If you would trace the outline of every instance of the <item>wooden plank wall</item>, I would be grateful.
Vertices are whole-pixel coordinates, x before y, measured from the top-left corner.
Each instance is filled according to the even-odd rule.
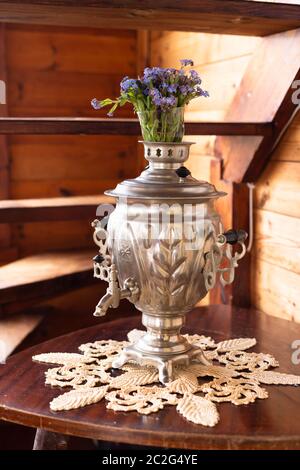
[[[187,108],[185,117],[191,120],[201,120],[205,121],[214,120],[222,121],[234,96],[237,87],[241,80],[254,48],[259,44],[261,38],[197,33],[171,32],[152,32],[151,37],[151,64],[169,67],[178,67],[180,58],[190,58],[194,60],[195,68],[201,75],[204,89],[208,89],[210,93],[210,98],[202,98],[194,100]],[[194,177],[206,180],[212,180],[211,164],[214,159],[214,146],[215,136],[190,137],[185,138],[198,143],[191,148],[191,154],[187,165],[191,170]],[[226,191],[227,187],[224,183],[219,183],[218,188]],[[218,205],[227,203],[226,198],[219,200]],[[201,303],[208,302],[206,297]],[[225,221],[225,228],[232,228],[227,226]]]
[[[136,75],[137,40],[135,31],[124,31],[63,28],[57,27],[11,25],[6,28],[8,90],[8,115],[13,116],[105,116],[106,110],[96,111],[91,108],[90,101],[93,97],[118,97],[120,80],[124,75]],[[135,175],[137,167],[136,137],[117,136],[14,136],[9,138],[9,145],[11,180],[10,194],[12,198],[29,198],[95,194],[101,193],[106,189],[112,187],[121,179]],[[90,221],[81,221],[63,222],[14,224],[13,231],[14,243],[18,246],[20,256],[57,249],[68,249],[92,246]],[[132,116],[131,110],[125,107],[118,112],[118,116],[127,117]]]
[[[255,193],[255,239],[252,276],[252,303],[259,309],[276,316],[300,322],[300,196],[299,192],[300,178],[300,117],[299,113],[278,147],[256,186]]]

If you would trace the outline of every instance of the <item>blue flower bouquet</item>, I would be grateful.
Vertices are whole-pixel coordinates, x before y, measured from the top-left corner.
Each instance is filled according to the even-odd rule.
[[[181,61],[181,69],[153,67],[145,69],[142,76],[134,79],[125,76],[121,83],[120,95],[116,100],[109,99],[99,100],[95,98],[91,101],[92,106],[97,110],[106,106],[112,106],[107,115],[112,116],[117,107],[129,102],[133,105],[135,111],[138,115],[144,140],[150,142],[181,142],[184,134],[184,107],[193,99],[201,96],[205,97],[209,96],[208,92],[201,88],[201,79],[197,71],[193,70],[187,71],[187,67],[194,65],[192,60],[185,59]]]

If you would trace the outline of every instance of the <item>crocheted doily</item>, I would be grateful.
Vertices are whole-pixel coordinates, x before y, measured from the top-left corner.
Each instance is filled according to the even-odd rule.
[[[34,356],[32,360],[60,366],[46,370],[46,385],[62,387],[69,387],[73,389],[58,396],[50,402],[51,411],[59,411],[75,409],[99,402],[105,398],[107,402],[107,408],[116,411],[134,411],[146,415],[158,411],[168,405],[174,405],[179,413],[186,419],[194,423],[213,427],[219,420],[219,414],[216,403],[230,402],[236,405],[250,404],[257,399],[266,399],[269,393],[260,384],[300,385],[300,376],[276,372],[271,369],[279,366],[275,358],[269,354],[249,352],[244,352],[256,344],[255,338],[243,338],[227,340],[217,343],[210,337],[195,335],[185,335],[189,342],[200,346],[205,352],[206,357],[211,360],[212,365],[208,366],[194,362],[187,367],[179,366],[175,368],[173,381],[164,386],[159,383],[157,369],[150,365],[141,366],[133,362],[125,364],[120,371],[112,368],[112,362],[116,355],[120,353],[123,347],[135,342],[145,332],[133,329],[128,335],[128,341],[105,340],[84,344],[79,347],[80,353],[47,353]]]

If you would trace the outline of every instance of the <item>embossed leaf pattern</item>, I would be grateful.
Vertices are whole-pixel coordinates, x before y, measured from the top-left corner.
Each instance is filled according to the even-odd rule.
[[[275,358],[268,354],[248,352],[243,351],[256,343],[255,338],[239,338],[215,343],[212,338],[198,335],[185,335],[186,339],[195,346],[202,347],[205,351],[205,356],[215,361],[210,366],[194,362],[187,366],[176,366],[174,370],[174,380],[164,386],[159,385],[158,373],[151,363],[142,366],[131,361],[122,367],[121,375],[112,375],[112,362],[116,356],[128,342],[124,341],[105,340],[81,345],[79,349],[83,354],[63,353],[51,353],[34,356],[34,361],[60,365],[46,371],[46,384],[61,387],[72,387],[72,390],[53,399],[50,405],[52,410],[57,411],[74,409],[98,402],[105,396],[107,400],[107,407],[116,411],[135,411],[141,414],[148,414],[159,411],[167,405],[177,405],[177,411],[186,419],[194,423],[213,427],[220,420],[215,403],[229,402],[236,405],[250,404],[259,399],[267,399],[268,393],[260,384],[300,385],[300,376],[276,372],[268,369],[279,366]],[[140,330],[134,330],[128,334],[129,343],[135,342],[145,333]],[[171,246],[177,247],[176,240],[171,241]]]
[[[192,422],[196,424],[201,424],[205,426],[214,426],[218,423],[219,419],[219,414],[215,405],[211,401],[201,397],[191,394],[185,394],[178,404],[176,408],[187,420]]]
[[[102,387],[88,388],[86,389],[74,390],[65,393],[55,398],[50,402],[50,406],[51,410],[55,411],[76,409],[82,407],[95,403],[99,402],[105,395],[107,391],[107,386]]]
[[[172,297],[175,297],[182,293],[187,283],[187,277],[183,270],[186,258],[183,254],[183,245],[184,241],[177,236],[173,227],[169,228],[167,233],[162,233],[158,248],[154,255],[155,262],[152,267],[152,272],[155,276],[155,283],[158,291],[169,299],[169,302],[172,303]]]

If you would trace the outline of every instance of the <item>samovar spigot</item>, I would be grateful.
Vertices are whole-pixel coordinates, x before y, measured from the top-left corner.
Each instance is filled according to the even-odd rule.
[[[104,296],[100,300],[97,305],[93,316],[104,316],[109,308],[117,308],[119,305],[121,300],[126,298],[130,298],[133,302],[137,301],[140,293],[139,288],[133,278],[129,278],[125,281],[123,290],[120,288],[118,280],[118,275],[116,267],[113,263],[111,266],[107,268],[109,270],[108,279],[109,285]]]

